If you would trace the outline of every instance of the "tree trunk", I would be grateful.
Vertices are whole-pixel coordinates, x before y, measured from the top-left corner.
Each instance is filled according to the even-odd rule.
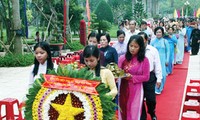
[[[144,11],[147,12],[147,0],[142,0],[142,2],[144,6]]]
[[[4,22],[6,27],[6,32],[7,40],[7,44],[11,44],[11,42],[13,35],[13,31],[10,29],[12,28],[11,23],[11,18],[9,18],[7,19],[6,17],[6,22]],[[12,49],[11,51],[13,51]]]
[[[0,31],[1,37],[0,35],[0,39],[3,43],[3,23],[0,19]]]
[[[152,14],[154,17],[159,14],[158,7],[158,0],[154,0],[154,2],[152,4],[153,11]]]
[[[135,0],[132,0],[132,13],[134,13],[134,8]]]
[[[171,0],[171,7],[174,7],[174,0]]]
[[[0,14],[1,20],[2,20],[6,30],[7,41],[6,39],[7,43],[5,43],[10,45],[10,43],[12,39],[13,33],[12,35],[13,32],[11,30],[12,26],[11,25],[11,11],[10,2],[7,2],[7,6],[5,5],[5,1],[0,0],[2,1],[0,1],[1,3],[1,8],[2,6]],[[10,48],[12,48],[11,46]],[[9,12],[6,12],[7,11]]]
[[[67,16],[66,25],[67,23],[66,28],[66,33],[67,37],[66,35],[67,39],[67,43],[70,39],[70,35],[71,34],[70,30],[71,32],[70,27],[69,21],[70,23],[69,14],[69,3],[70,5],[69,0],[66,0],[66,18]]]
[[[12,25],[11,22],[12,17],[11,12],[12,10],[10,9],[12,9],[9,1],[7,2],[8,10],[8,19],[6,16],[5,19],[7,19],[5,23],[6,24],[7,38],[7,44],[11,45],[10,44],[12,43],[10,43],[12,39],[13,35],[13,31],[11,31],[12,26],[10,25]],[[10,47],[10,50],[13,51],[12,47]]]
[[[16,30],[16,33],[20,32],[21,29],[21,24],[20,15],[20,11],[19,0],[12,0],[12,4],[13,8],[12,12],[13,14],[13,28],[15,32]],[[18,35],[17,33],[14,39],[14,53],[21,54],[23,53],[22,46],[22,42],[20,33]]]

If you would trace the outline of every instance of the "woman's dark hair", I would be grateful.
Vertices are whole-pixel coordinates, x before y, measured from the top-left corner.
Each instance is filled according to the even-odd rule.
[[[139,32],[138,35],[142,36],[140,35],[144,35],[145,40],[148,40],[148,37],[146,33],[144,32]]]
[[[163,26],[160,26],[161,22],[164,27],[164,21],[160,21],[159,24],[160,28],[161,27]]]
[[[100,75],[100,52],[98,48],[95,46],[93,45],[89,45],[85,47],[83,51],[83,58],[88,58],[92,56],[97,57],[95,58],[99,59],[96,67],[95,68],[95,75],[99,77]]]
[[[183,20],[179,21],[182,22],[183,26],[182,24],[182,28],[185,28],[185,21]]]
[[[174,26],[170,27],[166,30],[172,29],[174,32]]]
[[[124,27],[125,21],[122,21],[120,25]]]
[[[47,52],[48,55],[47,60],[47,69],[46,73],[48,73],[48,70],[51,69],[52,71],[53,67],[53,62],[52,61],[50,48],[49,44],[45,42],[40,42],[36,43],[36,45],[34,47],[34,51],[39,47]],[[33,72],[34,76],[37,75],[38,71],[39,65],[40,64],[36,58],[36,56],[34,60],[34,65]]]
[[[118,30],[117,33],[117,37],[121,35],[122,33],[125,37],[125,32],[122,30]]]
[[[143,25],[147,25],[147,22],[146,21],[142,21],[140,24],[140,26]]]
[[[97,33],[94,31],[92,31],[88,36],[88,41],[90,37],[96,37],[97,39]]]
[[[164,35],[164,31],[163,27],[159,27],[161,26],[157,27],[156,27],[154,31],[155,36],[157,34],[155,33],[159,30],[161,30],[162,34],[163,35]]]
[[[125,55],[127,61],[130,61],[132,57],[132,54],[130,53],[129,46],[132,41],[135,41],[139,46],[140,47],[138,52],[137,59],[140,63],[141,62],[144,60],[145,56],[145,47],[143,38],[139,35],[135,35],[131,36],[127,45],[127,51]]]
[[[99,42],[98,40],[99,43],[101,37],[104,36],[105,36],[108,41],[108,43],[109,43],[111,39],[109,34],[107,33],[102,33],[99,38]]]
[[[36,36],[39,35],[39,31],[37,31],[36,34]]]

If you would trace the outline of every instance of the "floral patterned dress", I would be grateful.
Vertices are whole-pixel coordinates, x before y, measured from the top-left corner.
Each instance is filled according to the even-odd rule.
[[[123,79],[121,81],[119,96],[119,104],[121,111],[119,115],[119,120],[140,120],[142,106],[143,98],[143,85],[142,83],[149,80],[149,71],[150,67],[149,66],[149,62],[147,58],[146,58],[141,62],[140,63],[137,59],[137,56],[132,57],[131,61],[127,61],[125,58],[125,55],[122,55],[119,59],[119,67],[121,68],[132,75],[132,76],[129,80]]]

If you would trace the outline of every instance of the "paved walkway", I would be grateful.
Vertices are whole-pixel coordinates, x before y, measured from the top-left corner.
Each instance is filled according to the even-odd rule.
[[[1,67],[0,70],[0,99],[7,98],[5,97],[10,97],[17,98],[21,102],[26,93],[28,86],[29,76],[31,69],[30,65],[29,67]]]
[[[9,97],[16,98],[21,102],[24,98],[25,95],[27,91],[28,86],[29,76],[31,69],[31,67],[29,66],[27,67],[1,67],[0,70],[0,100]],[[195,79],[200,79],[200,52],[198,55],[194,56],[190,56],[188,73],[187,80],[186,84],[190,79],[194,78]]]
[[[196,79],[200,80],[200,52],[199,54],[194,56],[190,56],[189,63],[188,71],[185,85],[184,92],[183,95],[184,93],[182,100],[182,104],[179,117],[179,120],[181,120],[182,115],[181,113],[183,112],[181,112],[183,109],[183,105],[185,101],[186,89],[187,86],[186,85],[189,84],[191,78],[192,79],[196,80]]]
[[[187,82],[189,82],[189,80],[194,78],[195,80],[195,78],[200,79],[200,52],[198,55],[190,56],[189,65],[189,67],[187,77]]]

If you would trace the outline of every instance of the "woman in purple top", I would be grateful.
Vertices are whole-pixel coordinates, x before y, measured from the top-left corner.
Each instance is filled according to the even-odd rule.
[[[142,104],[143,100],[143,82],[148,81],[149,77],[149,70],[150,68],[148,59],[145,56],[145,47],[144,42],[142,37],[138,35],[135,35],[131,36],[127,46],[127,51],[125,55],[120,56],[118,66],[126,72],[126,77],[122,79],[121,80],[120,90],[119,99],[119,105],[121,110],[119,116],[119,120],[140,120]]]
[[[126,48],[127,44],[124,42],[125,38],[125,32],[122,30],[118,30],[117,33],[117,37],[118,41],[111,47],[115,48],[118,54],[118,58],[119,57],[124,54],[126,53]]]

